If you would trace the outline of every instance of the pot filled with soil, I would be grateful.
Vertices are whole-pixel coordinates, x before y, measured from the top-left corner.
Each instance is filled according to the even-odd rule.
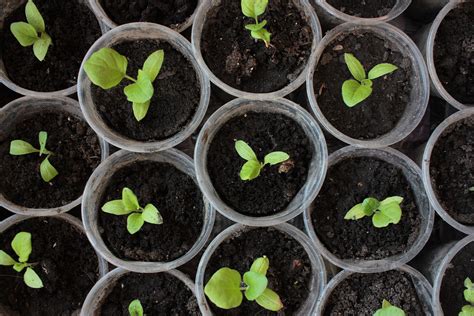
[[[79,204],[87,180],[101,160],[108,156],[108,144],[96,135],[83,118],[77,101],[64,97],[38,98],[24,97],[11,102],[0,110],[0,176],[2,180],[0,184],[0,205],[16,213],[33,216],[54,215],[68,211]]]
[[[130,272],[120,268],[111,271],[95,285],[89,293],[84,303],[81,313],[82,316],[94,316],[98,315],[109,316],[116,316],[120,315],[129,316],[132,311],[141,310],[143,315],[185,315],[196,316],[200,315],[196,298],[194,294],[194,282],[181,272],[177,270],[172,270],[160,273],[148,274],[142,274]]]
[[[194,157],[197,177],[201,188],[204,194],[221,214],[234,221],[251,226],[271,226],[287,221],[299,215],[316,195],[324,179],[327,163],[327,149],[322,131],[312,117],[298,105],[285,99],[270,101],[256,101],[241,99],[235,99],[217,110],[204,125],[197,140]]]
[[[2,11],[0,15],[1,52],[0,56],[0,81],[19,94],[41,97],[45,97],[61,95],[66,96],[76,92],[77,75],[83,58],[89,48],[102,33],[97,19],[86,0],[74,0],[70,1],[56,0],[3,0],[2,5]]]
[[[202,315],[275,315],[275,311],[288,315],[309,315],[326,283],[326,272],[323,260],[314,248],[306,235],[292,225],[284,223],[273,227],[264,227],[258,228],[236,224],[221,232],[209,245],[200,261],[196,277],[196,294]]]
[[[249,99],[272,99],[284,96],[297,89],[304,82],[308,64],[321,38],[321,30],[319,22],[312,6],[305,0],[273,0],[254,7],[252,1],[215,0],[205,0],[198,8],[192,31],[192,41],[197,60],[208,75],[213,83],[226,92],[232,95]]]
[[[192,52],[190,43],[178,33],[166,27],[150,23],[132,23],[114,28],[95,42],[86,55],[79,74],[78,93],[81,108],[88,122],[95,131],[110,143],[117,147],[136,152],[148,152],[162,150],[173,147],[189,137],[199,125],[205,114],[209,100],[210,86],[208,78],[200,68]]]
[[[78,219],[66,214],[50,217],[30,217],[19,215],[12,216],[0,223],[0,247],[1,253],[0,278],[2,286],[0,290],[0,315],[78,315],[81,309],[82,304],[89,291],[100,278],[107,273],[107,263],[94,250],[89,243],[81,223]]]
[[[108,261],[116,266],[132,271],[146,273],[166,271],[177,267],[191,260],[202,248],[210,235],[214,223],[215,211],[202,195],[197,184],[192,159],[177,150],[169,150],[152,154],[142,154],[120,151],[112,155],[97,168],[87,183],[82,202],[82,216],[87,235],[95,249]]]
[[[346,23],[336,27],[326,34],[317,49],[307,77],[307,89],[311,107],[318,120],[328,132],[343,142],[361,147],[376,148],[392,145],[408,136],[420,122],[425,112],[429,97],[429,83],[428,74],[421,54],[416,46],[406,34],[391,25],[383,23],[375,25],[361,25]]]
[[[357,272],[380,272],[397,268],[413,259],[421,250],[426,243],[431,233],[434,219],[434,213],[424,190],[420,168],[405,155],[391,148],[381,149],[361,149],[354,147],[346,147],[330,155],[326,179],[318,195],[311,206],[304,213],[306,230],[318,249],[326,259],[341,268]]]

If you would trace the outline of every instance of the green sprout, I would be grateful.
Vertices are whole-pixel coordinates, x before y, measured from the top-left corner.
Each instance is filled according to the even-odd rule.
[[[260,173],[264,166],[268,164],[272,166],[286,161],[291,157],[287,153],[280,151],[271,152],[264,157],[264,161],[263,163],[259,161],[255,153],[249,145],[245,142],[241,140],[235,141],[235,148],[240,157],[247,161],[242,167],[240,173],[240,178],[245,181],[246,180],[252,180],[258,177]]]
[[[127,58],[111,48],[105,48],[101,49],[94,53],[84,64],[84,70],[91,81],[96,85],[106,90],[116,86],[125,78],[133,82],[123,89],[128,101],[132,102],[133,113],[137,121],[141,121],[147,114],[154,91],[153,83],[157,77],[161,69],[164,59],[164,50],[158,50],[149,55],[143,64],[143,68],[138,70],[138,75],[136,80],[126,74],[128,63]]]
[[[404,311],[401,308],[391,305],[391,303],[384,299],[382,303],[382,308],[378,309],[373,315],[374,316],[404,316],[406,315]]]
[[[474,192],[474,186],[472,188],[471,186],[468,190],[471,192]]]
[[[122,199],[109,201],[102,206],[102,211],[106,213],[117,215],[129,215],[127,219],[127,229],[130,234],[134,234],[139,231],[145,222],[152,224],[163,224],[163,219],[157,208],[152,204],[147,204],[143,209],[139,204],[138,199],[131,189],[125,187],[122,191]]]
[[[35,4],[32,0],[28,0],[25,9],[25,13],[27,22],[16,22],[11,24],[10,29],[12,33],[17,40],[23,47],[27,47],[33,45],[33,52],[35,56],[39,61],[43,61],[47,53],[49,46],[52,45],[52,38],[46,33],[44,20]]]
[[[464,285],[466,289],[465,289],[463,293],[464,295],[464,299],[469,303],[471,303],[469,305],[465,305],[463,306],[461,311],[458,316],[474,316],[474,285],[470,278],[466,278],[464,281]]]
[[[0,250],[0,265],[7,266],[13,266],[13,268],[16,272],[20,272],[26,268],[23,278],[24,282],[28,287],[37,289],[43,287],[42,281],[35,271],[31,268],[36,264],[29,263],[27,262],[32,251],[31,234],[27,232],[18,232],[15,236],[11,243],[11,247],[18,257],[18,262],[13,259],[12,257],[2,250]]]
[[[364,68],[360,62],[353,54],[345,53],[344,56],[345,62],[350,72],[354,78],[345,81],[342,86],[342,95],[344,103],[349,107],[352,107],[366,99],[371,95],[373,90],[372,87],[373,83],[372,80],[383,76],[389,74],[398,69],[398,67],[392,64],[386,63],[382,63],[375,66],[369,71],[367,76]]]
[[[15,140],[11,141],[10,148],[10,155],[25,155],[33,153],[39,153],[40,158],[44,153],[47,157],[41,162],[40,167],[40,173],[42,178],[44,182],[49,182],[58,175],[58,172],[53,165],[49,162],[49,157],[54,154],[54,153],[46,149],[47,132],[41,130],[38,135],[39,141],[40,149],[37,149],[27,142],[22,140]]]
[[[250,301],[255,301],[264,308],[271,311],[278,311],[284,307],[277,293],[268,288],[268,281],[266,274],[269,267],[269,259],[265,256],[255,259],[252,264],[250,270],[244,273],[243,279],[238,271],[226,267],[222,268],[215,272],[204,288],[204,291],[208,298],[218,307],[224,309],[231,309],[241,305],[243,298],[242,290],[244,291],[246,299]]]
[[[398,224],[401,218],[402,212],[400,206],[404,198],[397,196],[389,197],[380,202],[376,199],[371,197],[364,199],[362,203],[356,205],[347,212],[344,218],[346,220],[358,220],[366,216],[372,216],[372,223],[377,228],[381,228],[386,227],[390,224]]]
[[[268,4],[268,0],[241,0],[241,5],[242,13],[247,17],[255,19],[255,24],[248,24],[244,27],[251,32],[251,36],[255,39],[264,41],[266,47],[269,47],[271,34],[264,28],[267,23],[267,19],[260,22],[258,20],[258,16],[262,15],[265,11]]]
[[[143,316],[144,314],[143,308],[141,304],[140,300],[136,299],[130,303],[128,308],[130,316]]]

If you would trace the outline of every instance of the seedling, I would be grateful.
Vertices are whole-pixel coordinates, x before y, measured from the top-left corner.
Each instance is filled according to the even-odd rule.
[[[384,299],[382,303],[382,308],[378,309],[373,315],[374,316],[404,316],[406,315],[404,311],[401,308],[391,305],[391,303]]]
[[[12,33],[17,40],[23,47],[27,47],[33,45],[33,52],[36,58],[40,61],[44,60],[50,45],[52,45],[52,38],[46,33],[44,20],[35,4],[32,0],[28,0],[25,9],[25,13],[27,22],[15,22],[10,25],[10,29]]]
[[[152,204],[147,204],[143,209],[139,204],[137,197],[130,188],[125,187],[122,191],[122,199],[109,201],[102,206],[102,211],[106,213],[117,215],[129,215],[127,219],[127,229],[130,234],[134,234],[139,231],[145,222],[152,224],[163,224],[163,219],[157,208]]]
[[[382,63],[375,66],[371,69],[367,76],[364,68],[358,59],[353,54],[345,53],[344,56],[345,62],[350,72],[354,78],[345,81],[342,86],[342,95],[344,103],[349,107],[352,107],[365,100],[371,95],[373,90],[372,87],[373,83],[372,80],[383,76],[389,74],[398,69],[398,67],[389,63]]]
[[[225,267],[218,270],[213,275],[206,285],[204,291],[208,298],[218,307],[224,309],[231,309],[241,305],[243,298],[242,290],[244,291],[246,299],[250,301],[255,301],[264,308],[271,311],[278,311],[284,307],[277,293],[268,288],[268,281],[266,274],[269,267],[269,259],[265,256],[256,259],[253,263],[249,271],[245,272],[242,279],[238,271]]]
[[[466,278],[464,281],[464,285],[466,289],[465,289],[463,293],[464,295],[464,299],[469,303],[471,303],[469,305],[465,305],[463,306],[461,311],[458,316],[474,316],[474,285],[470,278]]]
[[[402,212],[400,206],[404,198],[397,196],[389,197],[380,202],[376,199],[371,197],[364,199],[362,203],[356,205],[347,212],[344,218],[346,220],[358,220],[366,216],[372,216],[372,223],[377,228],[381,228],[386,227],[390,224],[398,224],[401,218]]]
[[[24,282],[28,287],[37,289],[43,287],[42,281],[35,271],[33,269],[34,264],[27,262],[32,251],[31,234],[27,232],[18,232],[15,236],[11,243],[11,247],[18,257],[18,262],[13,259],[12,257],[2,250],[0,250],[0,265],[7,266],[12,266],[14,270],[18,273],[22,271],[26,268],[23,278]]]
[[[132,107],[134,116],[137,121],[141,121],[147,114],[154,91],[153,83],[157,77],[161,69],[164,59],[164,50],[158,50],[149,55],[143,64],[143,68],[138,70],[138,75],[136,80],[126,74],[128,63],[127,58],[111,48],[106,48],[101,49],[94,53],[84,64],[84,69],[90,80],[96,85],[106,90],[116,86],[125,78],[133,82],[123,89],[128,101],[132,102]]]
[[[48,182],[58,175],[58,172],[55,168],[49,161],[49,157],[54,154],[54,153],[46,149],[47,136],[47,132],[41,130],[38,135],[40,149],[37,149],[27,142],[22,140],[15,140],[11,141],[10,146],[10,155],[25,155],[33,153],[39,153],[40,158],[44,153],[47,157],[41,162],[40,167],[40,173],[43,181]]]
[[[264,157],[264,161],[263,163],[258,160],[256,154],[248,144],[241,140],[235,141],[235,148],[240,157],[247,161],[242,167],[240,172],[240,176],[241,180],[252,180],[258,177],[260,173],[264,166],[268,164],[272,166],[283,162],[289,159],[290,157],[287,153],[280,151],[271,152]]]
[[[140,300],[136,299],[129,304],[129,308],[128,308],[130,316],[142,316],[144,315],[143,308],[141,304]]]
[[[255,39],[264,41],[266,47],[269,47],[271,34],[264,28],[267,23],[267,19],[259,22],[258,17],[264,13],[268,4],[268,0],[241,0],[241,5],[242,13],[247,17],[255,19],[255,24],[248,24],[244,27],[251,32],[251,36]]]

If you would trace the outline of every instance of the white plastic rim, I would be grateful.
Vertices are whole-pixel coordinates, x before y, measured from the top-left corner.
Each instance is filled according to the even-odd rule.
[[[360,147],[369,148],[383,148],[394,144],[402,140],[410,134],[418,125],[422,120],[428,104],[430,91],[429,82],[429,75],[422,55],[415,44],[407,35],[397,28],[387,23],[381,23],[374,25],[357,24],[353,23],[344,23],[327,32],[326,34],[316,49],[315,56],[311,61],[307,75],[306,85],[309,102],[312,109],[318,121],[323,127],[327,131],[335,137],[348,144]],[[395,127],[389,132],[377,138],[368,140],[364,140],[353,138],[343,133],[333,126],[325,116],[318,104],[313,85],[313,78],[318,63],[326,47],[342,34],[349,34],[355,31],[366,31],[371,32],[395,44],[402,54],[410,58],[413,72],[412,79],[412,92],[404,113]]]
[[[75,117],[81,121],[85,121],[80,110],[79,104],[74,100],[67,97],[56,96],[56,97],[41,98],[27,97],[23,97],[15,100],[0,109],[0,133],[4,135],[8,135],[10,129],[14,127],[17,121],[22,119],[23,116],[31,116],[36,113],[51,111],[64,112]],[[81,195],[74,200],[67,204],[52,208],[30,208],[16,204],[8,200],[0,191],[0,206],[14,213],[31,216],[51,216],[67,212],[77,206],[81,203]],[[101,137],[97,136],[98,138],[101,151],[101,162],[109,155],[109,146]],[[33,188],[24,188],[27,189],[35,189]]]
[[[270,227],[284,233],[288,236],[293,238],[303,247],[307,254],[311,263],[312,273],[312,278],[310,282],[308,290],[309,294],[306,300],[295,315],[305,316],[310,314],[324,289],[326,285],[327,279],[326,269],[323,259],[316,250],[307,236],[297,228],[287,223],[285,223]],[[223,231],[212,240],[201,258],[197,271],[195,282],[195,291],[201,313],[205,316],[213,315],[204,293],[204,281],[207,265],[213,254],[220,245],[226,240],[234,237],[240,234],[253,229],[266,229],[264,228],[252,227],[239,224],[234,224]]]
[[[250,226],[273,226],[287,221],[302,213],[315,197],[323,184],[326,173],[328,156],[325,138],[321,129],[308,112],[295,103],[285,99],[279,99],[271,101],[264,101],[240,99],[234,99],[217,110],[207,121],[202,128],[197,140],[194,154],[197,179],[202,192],[217,210],[226,217],[236,222]],[[310,142],[312,155],[306,182],[289,204],[284,210],[272,215],[257,217],[243,215],[226,204],[220,197],[213,185],[207,170],[207,157],[209,148],[213,139],[223,125],[232,118],[240,116],[248,112],[271,113],[286,115],[302,128]]]
[[[199,64],[203,70],[209,77],[212,83],[227,93],[236,97],[257,100],[271,100],[286,96],[298,88],[304,83],[308,70],[308,66],[310,62],[314,57],[315,50],[321,38],[322,30],[317,16],[309,0],[292,0],[300,9],[306,15],[308,23],[311,27],[313,36],[312,42],[311,53],[308,59],[306,66],[296,79],[281,89],[276,91],[265,93],[255,93],[243,91],[235,88],[225,83],[214,74],[207,65],[201,52],[201,41],[202,33],[207,17],[207,13],[211,7],[219,6],[222,0],[203,0],[197,10],[196,16],[192,28],[192,39],[193,51]]]
[[[472,117],[474,118],[474,108],[470,108],[454,113],[443,121],[435,130],[430,137],[425,147],[423,155],[422,166],[422,176],[427,195],[431,204],[442,219],[457,230],[469,235],[474,234],[474,225],[469,225],[463,224],[454,219],[445,209],[441,204],[434,189],[430,173],[430,169],[431,155],[434,147],[447,128],[465,119]]]
[[[191,44],[180,34],[166,27],[157,24],[140,22],[121,25],[106,33],[93,44],[87,53],[81,65],[78,80],[78,96],[82,111],[88,123],[95,131],[109,143],[119,148],[135,152],[154,152],[174,147],[190,136],[199,126],[207,110],[210,96],[210,83],[208,77],[201,69],[193,54]],[[136,140],[123,136],[117,131],[108,126],[99,113],[92,97],[91,82],[84,70],[84,64],[91,56],[95,52],[104,47],[110,47],[125,41],[140,40],[144,39],[164,41],[171,45],[187,59],[192,65],[195,71],[200,87],[200,102],[193,117],[183,130],[166,139],[155,141],[142,141]]]
[[[379,159],[396,167],[401,170],[412,188],[421,220],[420,231],[415,241],[402,253],[382,259],[376,260],[364,260],[342,259],[333,254],[323,243],[318,237],[315,231],[311,215],[312,211],[317,212],[317,206],[312,205],[305,210],[303,217],[306,231],[320,253],[329,261],[335,265],[345,270],[363,273],[373,273],[386,271],[399,268],[410,261],[423,249],[431,234],[434,223],[434,212],[430,204],[425,192],[421,176],[421,170],[411,159],[400,152],[389,147],[382,149],[369,149],[359,148],[352,146],[347,146],[333,153],[329,157],[329,168],[344,160],[357,157],[365,157]]]

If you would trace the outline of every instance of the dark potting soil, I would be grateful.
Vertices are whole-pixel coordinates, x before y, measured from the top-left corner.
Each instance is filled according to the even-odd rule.
[[[267,273],[268,287],[278,294],[284,306],[278,315],[294,315],[302,305],[308,296],[308,289],[312,276],[311,264],[307,254],[304,249],[296,240],[284,233],[271,228],[257,228],[238,234],[226,240],[216,249],[208,263],[205,275],[205,284],[218,269],[225,267],[237,270],[242,275],[249,270],[254,260],[265,255],[269,258],[269,269]],[[215,315],[276,315],[276,313],[266,310],[255,302],[250,302],[244,298],[241,305],[237,308],[229,310],[224,310],[217,307],[208,299],[210,305]]]
[[[464,104],[474,105],[474,22],[474,3],[468,1],[464,3],[461,3],[454,9],[449,12],[439,26],[435,40],[434,47],[434,61],[437,74],[444,87],[455,99]]]
[[[393,43],[369,31],[353,31],[355,32],[342,34],[327,46],[321,57],[314,74],[314,89],[319,107],[328,121],[341,132],[355,139],[373,139],[381,136],[392,130],[397,124],[402,116],[409,101],[412,88],[411,78],[413,74],[412,65],[410,59],[404,56]],[[347,107],[343,101],[341,91],[344,80],[353,79],[344,61],[344,53],[352,53],[362,64],[367,72],[376,65],[382,63],[392,63],[400,68],[390,74],[373,80],[373,93],[365,100],[353,107]]]
[[[432,181],[433,187],[440,202],[443,207],[455,220],[468,225],[474,224],[474,192],[469,191],[469,188],[474,187],[474,116],[458,122],[445,130],[434,146],[431,156],[430,167],[430,174]]]
[[[66,113],[44,111],[34,115],[30,115],[15,124],[13,130],[0,138],[0,187],[0,191],[9,200],[19,205],[34,208],[50,208],[65,205],[81,196],[88,178],[101,160],[101,151],[98,138],[86,122]],[[10,144],[15,139],[27,141],[35,148],[39,149],[38,136],[39,131],[46,131],[48,135],[46,148],[54,153],[49,157],[49,161],[57,170],[59,174],[48,183],[43,181],[40,172],[40,164],[46,157],[45,155],[33,154],[14,156],[9,154]]]
[[[270,0],[265,13],[259,17],[259,21],[266,19],[268,23],[266,28],[271,34],[271,46],[266,48],[263,41],[256,41],[251,36],[249,31],[245,29],[245,25],[255,23],[252,19],[245,17],[242,13],[240,1],[230,0],[223,0],[220,5],[215,7],[208,12],[207,19],[202,32],[201,49],[205,61],[209,68],[217,77],[230,86],[247,92],[262,93],[279,90],[297,78],[304,68],[311,52],[313,34],[307,16],[290,0]]]
[[[25,12],[25,5],[20,6],[6,18],[2,33],[1,48],[3,61],[9,78],[21,87],[36,91],[52,91],[61,90],[75,85],[81,62],[88,49],[101,34],[99,24],[95,16],[89,8],[78,0],[35,0],[35,3],[44,19],[46,32],[51,36],[52,42],[45,59],[41,62],[34,56],[32,47],[22,47],[10,31],[10,24],[14,22],[26,21]]]
[[[33,268],[42,280],[44,287],[40,289],[29,288],[23,281],[24,270],[20,273],[16,272],[11,266],[0,266],[0,305],[12,311],[8,315],[48,316],[55,315],[72,315],[80,309],[89,291],[99,278],[97,255],[89,243],[85,234],[73,226],[58,218],[47,217],[49,218],[34,218],[28,219],[8,229],[0,235],[0,248],[15,259],[18,259],[10,244],[16,234],[22,231],[32,233],[32,252],[27,262],[34,264]]]
[[[120,258],[128,260],[166,262],[171,261],[185,254],[194,244],[202,229],[204,204],[202,195],[193,179],[170,164],[148,161],[142,161],[130,164],[116,171],[110,180],[101,201],[100,207],[110,200],[120,199],[123,188],[128,187],[137,195],[139,202],[142,207],[149,203],[153,204],[159,211],[163,218],[163,224],[159,225],[145,223],[139,231],[132,236],[127,230],[127,216],[117,216],[99,211],[99,221],[102,236],[105,242],[112,252]]]
[[[353,274],[337,286],[331,294],[327,303],[324,309],[323,315],[327,316],[331,315],[373,315],[382,305],[384,299],[388,301],[393,305],[403,309],[407,316],[412,316],[425,315],[423,304],[420,301],[415,287],[409,274],[398,270],[393,270],[382,273],[364,274]]]
[[[136,79],[138,70],[142,68],[147,57],[158,49],[164,49],[164,61],[160,72],[153,84],[154,92],[147,115],[143,120],[137,121],[133,115],[132,103],[128,101],[123,89],[132,82],[125,79],[117,86],[108,90],[104,90],[92,84],[92,97],[102,118],[112,129],[129,138],[142,141],[154,141],[168,138],[184,129],[194,115],[200,101],[200,87],[193,65],[181,53],[168,43],[154,40],[141,40],[120,43],[112,48],[128,58],[127,74]]]
[[[440,300],[444,314],[447,315],[458,315],[464,305],[469,305],[469,303],[465,301],[463,293],[465,289],[464,284],[464,280],[468,277],[474,280],[474,275],[472,272],[472,267],[474,263],[474,243],[471,243],[464,247],[453,259],[448,266],[443,277],[440,290]]]
[[[200,315],[199,308],[195,297],[190,289],[181,281],[177,278],[166,273],[152,274],[146,274],[128,273],[120,278],[115,284],[110,294],[105,298],[102,306],[100,315],[105,316],[129,316],[128,306],[132,300],[139,299],[144,309],[144,314],[157,316],[158,315],[166,316],[171,315],[196,316]]]
[[[388,163],[378,159],[366,157],[359,157],[344,160],[329,168],[324,184],[313,204],[312,221],[317,235],[324,245],[336,256],[343,259],[353,259],[376,260],[399,254],[407,250],[417,238],[420,232],[421,219],[412,188],[400,169]],[[401,221],[397,224],[391,224],[385,228],[375,228],[372,223],[372,217],[367,217],[354,221],[344,219],[345,214],[355,205],[362,202],[366,197],[373,197],[381,200],[391,196],[400,196],[404,198],[401,205],[402,213]]]
[[[395,0],[329,0],[326,2],[338,10],[346,14],[353,16],[364,18],[374,18],[381,17],[386,15],[392,10],[395,5],[397,1]]]
[[[251,216],[266,216],[280,212],[288,205],[305,183],[312,155],[310,142],[301,127],[291,119],[281,114],[248,112],[242,116],[236,117],[228,121],[216,134],[209,147],[207,168],[212,182],[221,199],[231,207],[240,213]],[[265,155],[274,151],[283,151],[289,154],[290,158],[288,162],[274,166],[265,166],[258,177],[249,181],[243,181],[240,177],[240,170],[246,161],[239,156],[235,149],[236,140],[243,140],[253,149],[259,160],[263,161]]]

